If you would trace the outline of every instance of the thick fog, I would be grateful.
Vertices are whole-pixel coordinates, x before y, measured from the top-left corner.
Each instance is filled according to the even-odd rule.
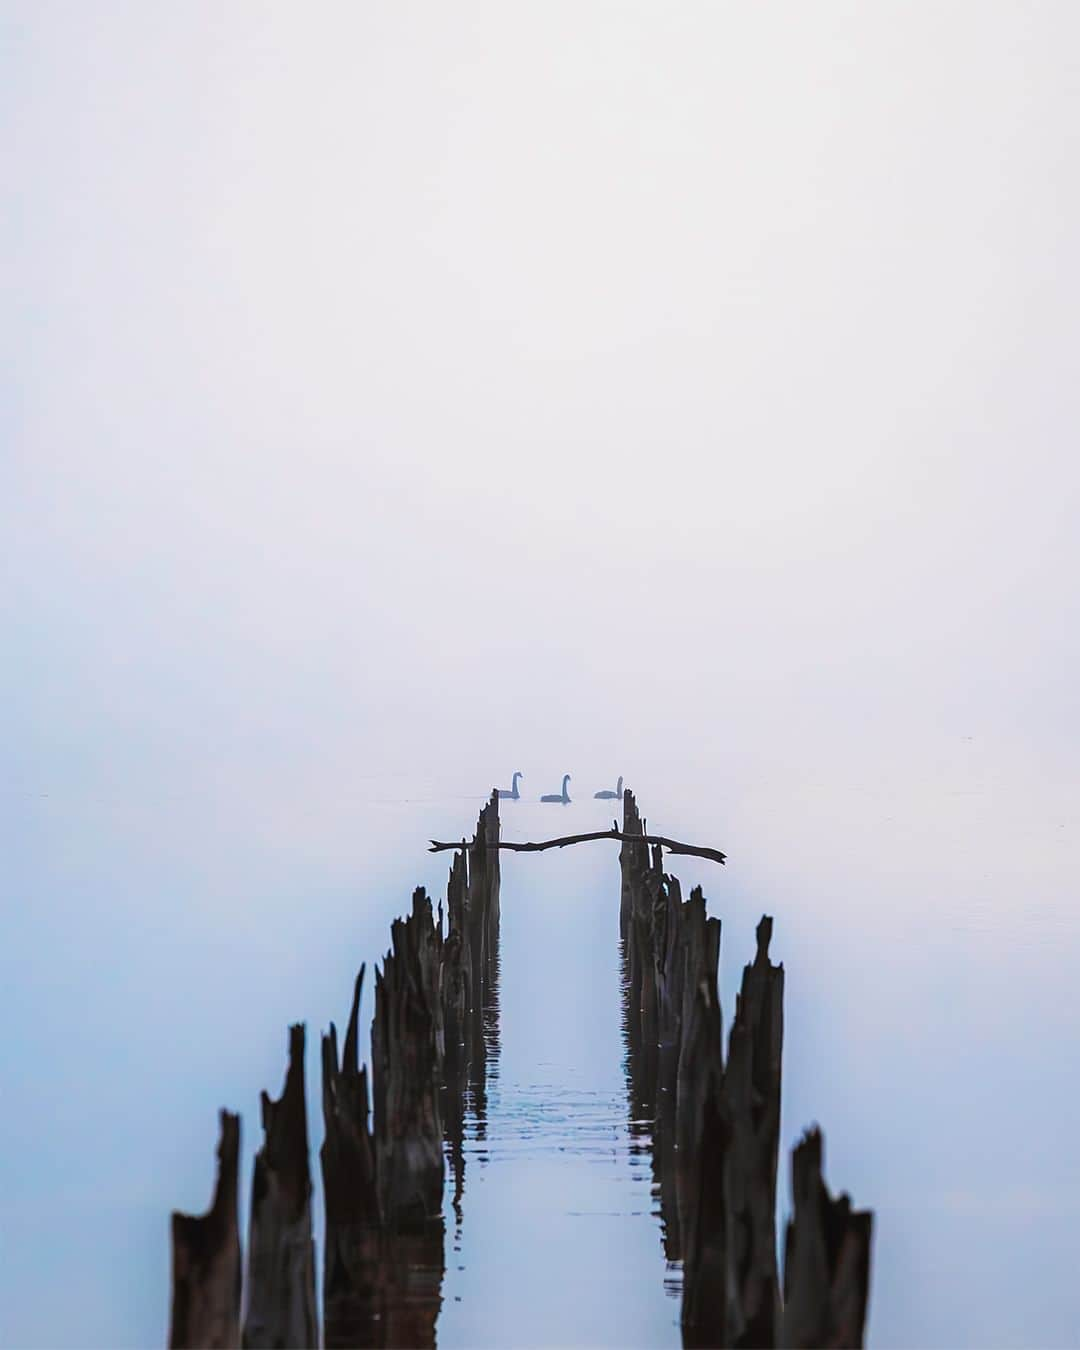
[[[206,1206],[218,1106],[243,1110],[246,1154],[257,1144],[257,1091],[281,1086],[287,1021],[343,1019],[356,963],[377,958],[413,883],[442,887],[446,866],[424,844],[470,831],[481,797],[521,769],[529,799],[570,782],[582,800],[623,773],[658,826],[730,852],[727,870],[685,868],[725,918],[725,979],[749,956],[755,917],[771,911],[790,980],[785,1148],[816,1112],[826,1129],[830,1178],[880,1210],[871,1329],[877,1344],[1007,1343],[1054,1342],[1080,1315],[1066,1279],[1080,1195],[1073,1143],[1080,1110],[1054,1067],[1075,1055],[1078,706],[1076,356],[1080,341],[1079,13],[1071,3],[841,4],[15,4],[0,19],[4,172],[0,486],[4,1080],[0,1340],[24,1345],[160,1343],[167,1313],[168,1209]],[[896,1238],[936,1204],[950,1253],[988,1246],[961,1275]],[[900,1159],[939,1127],[950,1135],[935,1174]],[[617,875],[605,853],[562,862],[596,888]],[[525,862],[504,874],[504,923],[511,925],[515,874],[540,904]],[[992,1277],[999,1304],[980,1324],[971,1292]],[[576,798],[559,825],[609,818]]]

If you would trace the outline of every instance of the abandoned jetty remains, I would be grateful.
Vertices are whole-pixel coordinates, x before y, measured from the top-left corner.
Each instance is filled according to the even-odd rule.
[[[777,1256],[776,1209],[782,1062],[784,969],[769,958],[773,920],[761,918],[754,958],[744,969],[725,1055],[717,982],[721,928],[697,886],[684,901],[677,878],[663,873],[663,851],[724,862],[724,853],[650,834],[631,790],[623,792],[623,827],[534,843],[501,841],[497,792],[481,811],[472,840],[431,844],[431,851],[453,850],[444,911],[417,888],[408,915],[391,924],[391,946],[376,974],[370,1077],[359,1056],[358,1018],[365,968],[357,975],[341,1053],[333,1023],[320,1043],[325,1137],[320,1153],[325,1220],[320,1342],[327,1347],[434,1347],[445,1263],[443,1205],[448,1165],[454,1208],[460,1214],[466,1112],[483,1121],[488,1064],[497,1044],[501,850],[527,852],[608,838],[621,842],[619,917],[630,1118],[652,1120],[652,1159],[667,1259],[683,1264],[682,1329],[684,1346],[859,1347],[863,1342],[869,1291],[872,1215],[831,1194],[824,1181],[822,1132],[812,1128],[792,1152],[792,1211],[785,1236],[782,1280]],[[311,1212],[312,1189],[303,1072],[306,1030],[299,1024],[289,1029],[289,1058],[282,1097],[261,1096],[262,1143],[253,1166],[247,1269],[243,1272],[238,1216],[240,1120],[222,1110],[215,1196],[206,1215],[173,1214],[170,1347],[319,1347],[320,1337]]]

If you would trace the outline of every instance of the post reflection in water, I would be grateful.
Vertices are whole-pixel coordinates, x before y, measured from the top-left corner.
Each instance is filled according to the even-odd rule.
[[[633,957],[632,941],[625,929],[619,944],[622,1003],[622,1024],[631,1152],[643,1163],[647,1157],[651,1164],[653,1183],[652,1188],[665,1262],[664,1288],[667,1295],[678,1302],[682,1296],[682,1250],[675,1168],[675,1096],[672,1084],[661,1081],[656,1019],[642,1002],[640,965]]]
[[[460,1028],[447,1025],[443,1096],[446,1145],[452,1191],[452,1203],[458,1244],[461,1237],[466,1164],[465,1141],[487,1141],[488,1084],[497,1081],[500,1044],[499,1011],[499,917],[496,912],[489,922],[481,952],[477,954],[474,947],[473,978],[477,979],[482,993],[474,1011],[464,1019]],[[482,1161],[487,1160],[483,1148],[470,1150]]]

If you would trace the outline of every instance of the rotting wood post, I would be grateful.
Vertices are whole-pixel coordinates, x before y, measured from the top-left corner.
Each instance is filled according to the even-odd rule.
[[[174,1212],[171,1221],[172,1245],[172,1297],[168,1343],[171,1350],[234,1350],[240,1343],[241,1256],[238,1220],[238,1172],[240,1125],[239,1115],[221,1110],[217,1174],[213,1203],[207,1213],[197,1216]]]
[[[731,1131],[723,1095],[722,1022],[717,986],[720,933],[720,921],[706,917],[704,897],[696,887],[685,909],[684,921],[687,932],[683,1022],[678,1076],[676,1125],[678,1142],[677,1187],[679,1221],[683,1238],[684,1274],[682,1322],[686,1345],[727,1345],[723,1337],[728,1293],[726,1274],[727,1238],[726,1173]]]
[[[679,1218],[685,1245],[694,1229],[700,1192],[698,1171],[707,1097],[718,1094],[723,1067],[722,1017],[717,988],[721,933],[721,920],[707,916],[705,899],[700,887],[695,887],[680,913],[683,952],[682,1007],[676,1089],[677,1190]]]
[[[679,1079],[680,1207],[685,1233],[683,1325],[688,1344],[767,1347],[777,1344],[781,1306],[776,1256],[775,1203],[781,1089],[783,966],[773,966],[767,954],[773,923],[767,915],[758,923],[756,961],[745,967],[729,1041],[727,1063],[723,1065],[719,1003],[715,996],[719,930],[713,940],[696,891],[688,910],[687,989],[695,988],[684,1030]]]
[[[500,843],[500,828],[497,793],[493,792],[490,799],[480,811],[473,840],[467,846],[468,862],[467,873],[468,901],[467,910],[469,935],[476,962],[482,965],[490,946],[493,925],[497,930],[499,915],[500,873],[499,851]]]
[[[644,833],[634,794],[628,787],[623,793],[623,811],[622,840],[619,856],[621,878],[620,929],[624,936],[628,935],[634,907],[634,895],[648,866],[648,847],[635,837]]]
[[[467,885],[466,930],[469,952],[471,979],[470,989],[468,1078],[477,1106],[478,1116],[485,1116],[487,1065],[485,1050],[485,1010],[488,989],[493,981],[499,931],[500,881],[500,831],[498,797],[495,791],[479,813],[475,834],[467,849]]]
[[[832,1199],[823,1179],[823,1138],[817,1127],[807,1132],[792,1153],[793,1214],[786,1233],[784,1281],[785,1302],[780,1345],[797,1350],[825,1346],[843,1350],[856,1350],[863,1345],[869,1286],[873,1212],[854,1210],[847,1194]]]
[[[631,1013],[639,1022],[636,1037],[640,1082],[651,1111],[655,1115],[658,1052],[657,997],[655,969],[654,912],[663,882],[659,850],[650,858],[649,845],[645,842],[646,826],[639,814],[633,793],[628,789],[624,793],[623,843],[619,854],[622,879],[620,926],[626,948],[629,977],[629,1000]]]
[[[656,873],[653,913],[654,959],[653,979],[656,986],[656,998],[658,1045],[658,1103],[669,1098],[672,1122],[674,1117],[682,1016],[683,983],[685,972],[685,936],[682,920],[683,903],[680,884],[677,878]]]
[[[441,984],[442,937],[434,922],[430,900],[422,887],[414,891],[411,915],[392,924],[392,947],[376,977],[372,1048],[376,1173],[379,1207],[384,1224],[419,1223],[440,1213],[444,1180],[443,1133],[440,1098],[444,1053],[444,1038]]]
[[[453,1186],[453,1201],[456,1212],[460,1210],[464,1181],[464,1121],[465,1095],[471,1049],[472,965],[466,930],[467,886],[467,853],[463,850],[454,854],[447,885],[447,932],[441,948],[444,1033],[444,1050],[442,1112]]]
[[[731,1133],[725,1182],[728,1304],[724,1339],[731,1345],[773,1346],[778,1336],[781,1307],[775,1222],[781,1095],[784,969],[771,963],[768,953],[773,924],[771,916],[763,916],[756,929],[757,949],[754,962],[744,967],[741,991],[737,998],[723,1083],[723,1095]]]
[[[447,930],[441,951],[442,974],[441,988],[444,1016],[444,1039],[446,1055],[465,1046],[467,1017],[473,1003],[472,982],[472,967],[468,943],[468,871],[465,851],[454,854],[447,885]]]
[[[686,933],[683,921],[684,904],[678,879],[659,872],[660,860],[658,856],[654,873],[653,944],[657,1048],[654,1093],[653,1170],[660,1201],[665,1257],[672,1262],[681,1260],[683,1256],[676,1175],[677,1162],[677,1087],[682,1025],[682,1012]]]
[[[493,791],[489,801],[479,814],[475,839],[482,841],[484,882],[484,919],[488,953],[492,950],[493,941],[498,932],[500,917],[500,899],[501,871],[499,851],[500,843],[500,823],[497,791]]]
[[[726,1275],[726,1260],[730,1239],[726,1227],[728,1207],[726,1201],[727,1167],[732,1128],[723,1101],[720,1075],[718,1071],[707,1079],[701,1111],[701,1132],[695,1155],[687,1169],[695,1180],[692,1206],[685,1207],[683,1300],[681,1316],[684,1348],[742,1344],[724,1338],[730,1292]],[[715,999],[703,987],[699,997],[706,1004]]]
[[[276,1101],[263,1091],[261,1098],[264,1143],[255,1157],[250,1223],[246,1314],[243,1333],[243,1346],[266,1350],[287,1346],[305,1350],[318,1346],[318,1339],[310,1201],[311,1185],[304,1077],[305,1029],[301,1023],[290,1027],[288,1071],[282,1096]]]
[[[322,1096],[325,1137],[320,1153],[325,1209],[323,1293],[324,1343],[328,1350],[338,1347],[365,1347],[379,1345],[381,1307],[378,1259],[380,1244],[374,1149],[370,1128],[367,1074],[358,1061],[358,1013],[365,969],[362,965],[355,986],[340,1066],[335,1024],[322,1039]]]

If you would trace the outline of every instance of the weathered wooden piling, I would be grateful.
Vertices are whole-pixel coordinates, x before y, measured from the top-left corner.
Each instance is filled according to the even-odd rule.
[[[499,814],[497,793],[493,794],[480,813],[475,833],[467,854],[467,904],[465,912],[465,929],[471,960],[469,1053],[468,1058],[468,1087],[478,1121],[486,1121],[486,1101],[488,1061],[485,1010],[490,1010],[491,1002],[488,996],[497,975],[497,954],[500,914]]]
[[[695,887],[678,914],[682,962],[681,1009],[675,1091],[675,1134],[677,1146],[676,1185],[678,1220],[683,1238],[684,1272],[693,1286],[697,1261],[695,1253],[702,1250],[702,1232],[697,1226],[700,1201],[699,1159],[705,1131],[706,1102],[718,1098],[722,1076],[722,1017],[717,989],[721,934],[721,920],[707,916],[705,899],[700,887]]]
[[[380,1277],[380,1222],[375,1175],[375,1150],[369,1122],[369,1101],[366,1069],[359,1064],[358,1014],[365,969],[362,965],[355,986],[340,1064],[334,1023],[322,1039],[322,1100],[325,1135],[320,1155],[324,1194],[325,1220],[323,1287],[324,1345],[330,1350],[340,1347],[379,1346],[383,1295]]]
[[[278,1347],[317,1348],[318,1341],[310,1199],[311,1187],[304,1075],[305,1029],[300,1023],[289,1028],[289,1065],[282,1097],[275,1101],[263,1092],[261,1100],[264,1143],[255,1157],[250,1221],[246,1311],[242,1344],[255,1350],[274,1350]]]
[[[788,1224],[785,1244],[784,1305],[781,1345],[796,1350],[809,1350],[813,1347],[834,1347],[838,1350],[857,1350],[863,1343],[868,1296],[873,1213],[853,1210],[847,1194],[832,1199],[823,1179],[823,1140],[819,1129],[810,1129],[792,1153],[793,1214]]]
[[[390,948],[376,977],[372,1048],[374,1107],[375,1172],[380,1214],[384,1224],[417,1223],[440,1213],[444,1180],[443,1133],[440,1097],[444,1051],[443,1010],[441,988],[441,935],[434,922],[430,899],[423,888],[416,888],[409,917],[393,921]]]
[[[442,989],[444,1024],[444,1049],[442,1109],[455,1212],[460,1213],[464,1182],[465,1099],[472,1051],[472,962],[465,922],[467,903],[467,853],[463,850],[454,854],[447,885],[447,930],[442,947]]]
[[[623,840],[620,847],[619,858],[621,879],[620,916],[620,928],[625,936],[634,911],[634,898],[636,890],[643,884],[644,874],[649,865],[648,847],[641,838],[644,830],[633,792],[625,788],[623,796]]]
[[[619,858],[621,878],[620,928],[625,948],[629,985],[629,1002],[631,1013],[640,1023],[634,1034],[637,1050],[637,1067],[643,1098],[655,1102],[658,1064],[658,1022],[655,968],[654,912],[662,882],[662,872],[658,878],[648,844],[644,841],[645,826],[638,812],[633,793],[628,788],[624,793],[624,820]]]
[[[454,1192],[455,1211],[460,1211],[464,1172],[463,1137],[467,1100],[471,1105],[478,1137],[483,1138],[486,1120],[486,1090],[488,1067],[498,1048],[497,1019],[498,948],[500,916],[499,814],[497,794],[493,794],[479,814],[474,837],[454,854],[447,885],[447,930],[442,949],[442,989],[444,1020],[443,1114]]]
[[[240,1127],[239,1116],[223,1110],[220,1114],[217,1175],[212,1205],[205,1214],[196,1216],[173,1212],[171,1223],[172,1245],[172,1298],[168,1344],[174,1350],[232,1350],[240,1341],[241,1253],[238,1220],[238,1178]]]
[[[779,1331],[780,1299],[775,1221],[780,1118],[784,966],[774,966],[767,955],[774,921],[765,915],[757,927],[757,952],[753,963],[745,967],[729,1042],[728,1059],[723,1078],[723,1096],[731,1128],[725,1191],[726,1213],[728,1297],[726,1339],[733,1345],[773,1346]]]
[[[781,1086],[783,966],[774,966],[767,956],[773,921],[766,915],[758,925],[756,961],[745,967],[730,1035],[726,1066],[720,1064],[719,1009],[705,1013],[713,1027],[707,1047],[685,1046],[688,1063],[700,1062],[708,1080],[699,1117],[685,1122],[689,1171],[695,1182],[683,1191],[694,1207],[685,1259],[683,1320],[688,1340],[732,1346],[775,1346],[779,1332],[780,1296],[776,1251],[775,1210]],[[714,979],[698,990],[697,1006],[701,1010],[715,998]]]
[[[362,965],[356,980],[340,1065],[338,1059],[336,1026],[331,1022],[329,1031],[322,1039],[322,1097],[325,1136],[319,1153],[326,1196],[326,1212],[329,1220],[345,1223],[376,1222],[379,1216],[375,1176],[375,1152],[369,1121],[369,1100],[366,1068],[359,1063],[358,1014],[366,966]]]

